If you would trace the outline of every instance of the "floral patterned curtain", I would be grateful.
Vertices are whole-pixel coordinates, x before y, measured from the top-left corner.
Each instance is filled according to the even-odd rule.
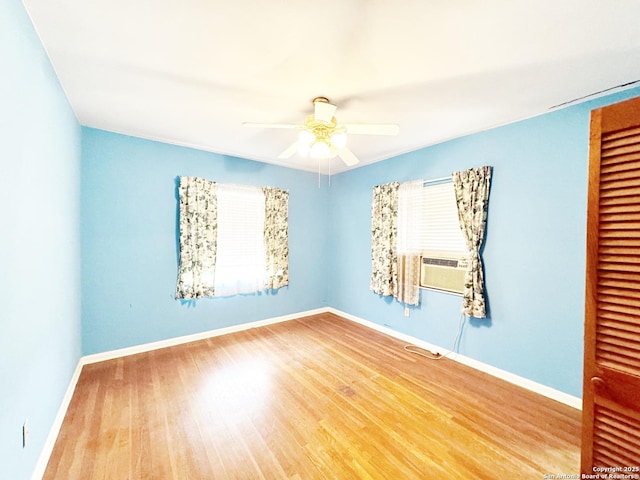
[[[488,208],[488,201],[492,168],[487,166],[461,171],[452,174],[460,224],[470,253],[469,267],[466,273],[463,295],[463,303],[462,310],[465,315],[480,318],[486,317],[486,310],[484,290],[483,267],[480,252],[484,237]]]
[[[289,284],[288,249],[288,203],[289,193],[276,187],[263,187],[263,191],[265,196],[265,220],[264,231],[266,251],[266,279],[265,288],[270,289],[276,289]]]
[[[176,292],[175,296],[179,299],[192,299],[214,295],[214,277],[216,260],[217,224],[217,218],[216,183],[198,177],[180,177],[179,191],[180,233],[180,257]]]
[[[372,270],[370,284],[370,289],[375,293],[386,296],[397,294],[398,274],[398,264],[396,251],[398,205],[398,198],[399,182],[394,182],[373,187],[372,212]]]

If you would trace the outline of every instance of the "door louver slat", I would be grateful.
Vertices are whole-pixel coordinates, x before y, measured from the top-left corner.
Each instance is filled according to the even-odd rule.
[[[622,371],[636,375],[640,374],[640,359],[638,359],[638,350],[634,351],[623,345],[610,343],[601,342],[596,351],[596,359],[609,368],[615,368]],[[625,355],[621,355],[619,352],[622,348],[629,353]]]
[[[605,181],[604,182],[601,187],[603,191],[607,190],[618,189],[632,188],[638,185],[637,181],[639,177],[634,175],[633,177],[626,175],[622,178],[612,176],[605,178],[601,178],[601,181]]]
[[[627,334],[617,329],[601,328],[598,331],[602,337],[602,341],[612,343],[620,346],[624,346],[630,350],[635,350],[636,352],[640,352],[640,333],[638,339],[629,339]],[[640,355],[637,360],[640,361]]]
[[[640,247],[625,245],[601,245],[598,251],[600,255],[613,255],[617,254],[623,256],[635,256],[640,254]]]
[[[629,255],[627,256],[618,254],[614,256],[604,255],[599,256],[606,264],[611,266],[620,265],[620,270],[627,270],[636,271],[638,267],[637,268],[637,264],[640,264],[640,258],[633,255]],[[624,265],[628,265],[630,262],[636,268],[625,268]],[[613,267],[612,270],[616,270]]]
[[[609,263],[603,263],[599,270],[604,272],[611,273],[635,272],[639,269],[634,265],[629,265],[623,262],[617,263],[607,262]]]
[[[601,229],[605,231],[608,230],[618,231],[631,230],[637,230],[640,226],[640,222],[635,222],[622,219],[622,221],[612,221],[606,222],[602,224]]]
[[[596,351],[596,359],[602,366],[632,375],[637,375],[640,371],[640,366],[636,365],[631,365],[628,360],[632,357],[617,356],[598,348]]]
[[[600,233],[600,237],[606,240],[609,239],[623,241],[629,244],[633,245],[640,244],[637,239],[640,239],[640,232],[634,231],[629,231],[624,229],[619,225],[617,230],[613,229],[610,225],[607,229],[602,229]]]
[[[621,130],[614,134],[608,134],[603,136],[603,146],[602,148],[603,156],[612,151],[618,151],[627,147],[633,149],[640,147],[635,137],[640,136],[635,130]]]
[[[632,273],[628,272],[614,271],[599,271],[601,279],[614,279],[621,280],[627,282],[640,282],[640,274]],[[632,288],[630,284],[628,287]]]
[[[635,203],[628,201],[623,203],[621,202],[615,203],[609,202],[609,204],[602,202],[600,209],[600,219],[602,220],[604,216],[611,213],[616,214],[633,213],[637,213],[640,205],[640,201]]]
[[[615,157],[622,155],[628,155],[638,153],[640,153],[640,144],[630,144],[632,145],[627,145],[605,149],[603,149],[602,158],[605,159]]]
[[[599,324],[597,328],[609,329],[609,331],[618,330],[624,335],[629,336],[640,335],[640,324],[630,322],[622,315],[617,315],[606,312],[602,312],[601,316],[602,320]]]
[[[609,144],[614,144],[615,141],[619,139],[626,139],[630,137],[640,137],[640,127],[633,126],[628,128],[618,130],[609,132],[608,131],[606,135],[602,135],[608,140]]]
[[[602,312],[600,325],[627,332],[627,333],[634,334],[632,333],[640,334],[640,328],[637,324],[631,323],[627,323],[625,315],[618,315],[608,312]]]
[[[612,223],[623,222],[640,222],[640,213],[629,213],[622,211],[609,211],[611,212],[601,213],[600,220],[602,224],[603,222],[605,229],[608,225],[610,221]]]
[[[604,211],[610,208],[623,208],[630,209],[636,212],[639,204],[640,203],[634,202],[635,198],[629,197],[610,197],[608,198],[604,198],[601,200],[600,207]]]
[[[640,421],[627,416],[619,412],[607,408],[599,405],[596,409],[596,419],[594,427],[594,448],[602,453],[602,461],[595,464],[612,467],[635,466],[638,459],[638,452],[640,452],[640,439],[637,434],[640,430]]]
[[[618,467],[622,465],[627,465],[627,459],[631,457],[634,453],[627,450],[622,450],[619,445],[618,439],[613,437],[606,437],[603,433],[599,440],[598,445],[601,452],[602,466],[614,467]]]
[[[605,178],[609,175],[614,174],[618,172],[623,172],[632,171],[640,169],[640,154],[634,154],[630,155],[625,157],[627,158],[619,157],[615,157],[615,162],[608,165],[601,165],[601,178]]]
[[[619,294],[621,298],[640,298],[640,289],[633,289],[628,287],[624,282],[618,282],[614,280],[604,280],[599,282],[599,286],[603,294],[610,294],[614,292]]]
[[[619,295],[609,295],[601,300],[600,308],[603,310],[623,313],[633,318],[637,321],[640,320],[640,313],[636,309],[640,307],[639,302],[628,299],[626,297],[622,297]]]
[[[640,429],[638,428],[640,420],[628,416],[622,413],[618,413],[605,407],[599,407],[600,413],[598,425],[604,429],[611,429],[621,435],[623,435],[631,439],[631,446],[636,445],[640,447]]]
[[[640,192],[640,187],[627,187],[629,188],[624,188],[617,191],[607,190],[606,188],[601,190],[600,194],[602,198],[613,197],[636,197]]]

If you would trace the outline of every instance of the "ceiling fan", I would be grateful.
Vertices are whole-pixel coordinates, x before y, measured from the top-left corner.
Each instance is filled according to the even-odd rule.
[[[303,124],[281,124],[243,123],[243,126],[264,128],[299,129],[298,139],[277,157],[281,159],[288,159],[297,152],[305,157],[309,156],[313,158],[324,159],[339,156],[348,167],[356,164],[360,161],[347,146],[347,135],[352,134],[381,135],[396,135],[400,132],[398,125],[390,124],[339,124],[334,116],[337,106],[330,103],[326,97],[317,97],[313,99],[314,113],[308,116]]]

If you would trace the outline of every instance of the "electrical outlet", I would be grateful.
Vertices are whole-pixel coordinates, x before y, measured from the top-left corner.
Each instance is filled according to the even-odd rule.
[[[28,420],[25,420],[23,425],[22,428],[22,443],[24,449],[28,444],[29,438],[29,425]]]
[[[405,307],[404,311],[404,315],[405,317],[409,317],[410,315],[410,309],[407,307]]]

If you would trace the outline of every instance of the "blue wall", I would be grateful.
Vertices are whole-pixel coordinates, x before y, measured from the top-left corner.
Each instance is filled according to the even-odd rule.
[[[388,182],[440,178],[462,169],[484,165],[494,166],[484,256],[490,319],[465,322],[459,350],[461,354],[579,397],[582,390],[582,376],[586,211],[589,121],[590,109],[640,94],[639,88],[495,129],[461,138],[338,175],[332,178],[330,202],[331,211],[329,304],[333,307],[442,347],[451,348],[458,328],[461,298],[453,295],[423,290],[421,307],[412,311],[409,318],[404,317],[402,305],[369,292],[370,258],[370,219],[372,186]]]
[[[83,127],[82,174],[82,285],[83,352],[90,354],[323,307],[327,305],[326,258],[329,189],[325,177],[320,188],[316,174],[115,134]],[[199,176],[220,182],[275,186],[289,190],[290,284],[273,294],[259,294],[207,299],[186,303],[174,299],[178,259],[176,179],[182,175]]]
[[[3,0],[0,4],[0,153],[0,206],[0,306],[0,478],[18,480],[30,477],[80,357],[80,244],[79,224],[81,131],[20,0]],[[29,445],[23,449],[21,431],[25,419],[29,420],[31,432]]]

